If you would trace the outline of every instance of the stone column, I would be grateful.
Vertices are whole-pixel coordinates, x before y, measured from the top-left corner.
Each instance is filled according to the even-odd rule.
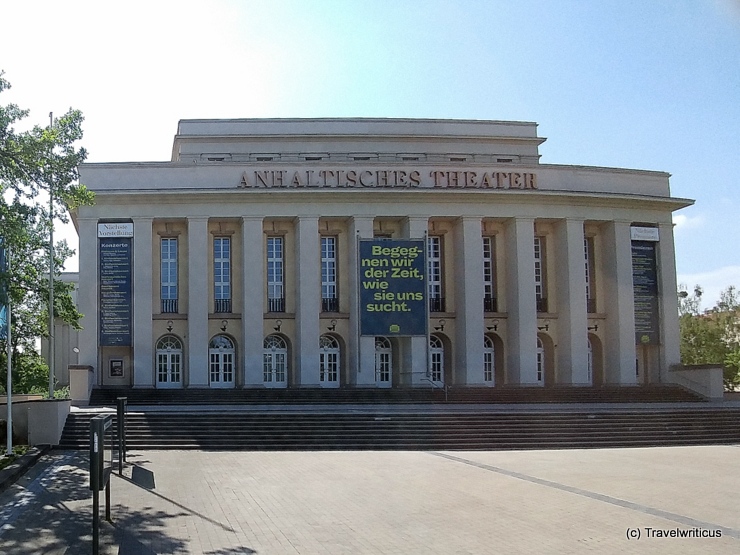
[[[636,353],[635,342],[634,297],[633,290],[632,261],[630,223],[623,221],[612,221],[605,225],[602,258],[604,262],[604,294],[607,317],[607,327],[605,341],[605,365],[604,378],[606,383],[613,384],[636,385],[635,362]]]
[[[349,227],[348,242],[350,240],[348,262],[350,298],[349,343],[349,356],[350,374],[353,378],[354,384],[358,386],[372,386],[376,385],[375,368],[375,338],[371,336],[360,336],[359,285],[359,260],[358,239],[373,239],[373,226],[374,218],[370,216],[362,216],[354,215],[351,220]]]
[[[430,386],[427,380],[428,364],[428,337],[400,338],[401,349],[402,353],[400,364],[401,376],[404,384]],[[411,239],[426,239],[428,228],[428,216],[408,216],[404,222],[402,231],[405,237]]]
[[[133,387],[154,387],[155,383],[154,366],[154,344],[152,315],[153,311],[153,294],[152,247],[153,241],[152,218],[134,217],[133,260],[133,288],[134,292],[133,321]]]
[[[588,342],[584,236],[584,220],[566,219],[557,223],[555,236],[556,260],[557,314],[557,350],[558,372],[556,376],[556,384],[591,385],[588,376]]]
[[[513,383],[525,385],[537,385],[536,365],[537,321],[534,273],[534,220],[530,218],[516,218],[508,221],[505,227],[506,275],[507,290],[506,297],[508,313],[507,326],[507,355],[509,376]]]
[[[484,310],[483,259],[483,244],[481,226],[482,218],[465,216],[458,219],[454,237],[454,257],[455,263],[454,278],[456,316],[455,322],[456,338],[455,356],[456,364],[456,383],[474,385],[483,385]]]
[[[99,306],[98,273],[99,265],[98,252],[97,219],[93,218],[78,218],[79,246],[79,268],[85,270],[79,272],[78,308],[82,315],[80,322],[83,329],[79,331],[79,365],[90,366],[95,370],[94,383],[98,385],[102,383],[102,372],[99,366],[99,335],[98,328]],[[82,206],[81,211],[86,209]]]
[[[665,383],[671,381],[668,371],[672,365],[681,363],[680,350],[680,333],[678,315],[677,284],[673,227],[671,223],[659,224],[659,237],[657,261],[659,289],[661,354],[660,369],[660,382]]]
[[[208,227],[208,217],[188,217],[188,347],[188,358],[189,386],[197,388],[209,387],[208,367],[208,303],[211,293],[208,287],[209,266],[208,261],[209,244]]]
[[[319,316],[321,307],[320,302],[321,293],[320,243],[318,227],[319,216],[298,216],[295,221],[295,256],[297,277],[296,282],[296,318],[295,322],[296,338],[296,360],[298,383],[304,386],[319,386],[319,348],[320,326]]]
[[[265,260],[263,226],[263,217],[246,217],[242,217],[242,266],[241,270],[242,280],[242,336],[243,384],[247,386],[263,385],[263,329],[265,277]]]

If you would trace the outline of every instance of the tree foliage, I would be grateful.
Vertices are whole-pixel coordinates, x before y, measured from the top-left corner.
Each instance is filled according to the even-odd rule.
[[[722,291],[719,300],[713,308],[703,312],[701,308],[701,299],[703,292],[700,286],[695,286],[693,293],[689,293],[682,284],[679,293],[679,321],[681,337],[681,359],[684,364],[718,364],[724,366],[724,387],[729,390],[740,386],[740,295],[735,287],[731,286]]]
[[[93,195],[83,186],[78,184],[78,166],[87,158],[86,150],[75,145],[82,137],[82,112],[72,109],[45,127],[36,126],[26,131],[16,131],[16,126],[30,114],[14,104],[0,105],[0,236],[12,255],[10,271],[0,275],[0,285],[6,286],[12,310],[12,345],[15,392],[38,386],[41,365],[36,349],[37,338],[48,335],[49,259],[48,252],[52,215],[56,221],[68,222],[68,209],[92,203]],[[81,316],[76,309],[70,295],[72,285],[57,279],[64,262],[73,252],[63,240],[54,244],[54,316],[78,328]],[[0,357],[0,383],[5,383],[6,366],[4,353]],[[11,87],[0,70],[0,94]],[[53,209],[48,200],[50,190],[53,196]]]

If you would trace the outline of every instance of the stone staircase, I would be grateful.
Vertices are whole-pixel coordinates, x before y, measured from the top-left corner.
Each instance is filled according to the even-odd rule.
[[[390,389],[356,388],[323,389],[319,388],[263,389],[158,389],[108,388],[93,389],[89,405],[97,407],[106,406],[114,407],[117,396],[127,397],[129,405],[205,405],[298,404],[304,405],[323,404],[357,404],[458,403],[473,404],[582,403],[680,402],[700,402],[702,398],[686,389],[673,385],[652,385],[629,387],[606,386],[602,387],[518,387],[506,386],[493,388],[483,387],[449,387],[446,393],[442,388],[394,388]]]
[[[127,417],[127,442],[129,449],[277,450],[479,450],[668,446],[675,445],[740,444],[740,408],[718,409],[698,406],[684,409],[655,408],[651,409],[600,408],[596,410],[529,410],[495,411],[479,409],[460,411],[403,410],[399,411],[356,410],[339,412],[217,411],[180,411],[129,413]],[[59,447],[65,449],[89,449],[89,420],[94,414],[74,411],[68,417]]]
[[[197,389],[170,390],[105,388],[92,391],[91,404],[96,407],[115,407],[115,398],[122,396],[128,399],[127,442],[130,449],[279,450],[440,450],[586,448],[673,445],[740,444],[740,408],[717,408],[701,402],[701,398],[677,386],[655,385],[635,387],[576,388],[570,387],[536,388],[511,387],[435,389],[431,388],[357,389],[245,389],[223,390]],[[95,412],[70,412],[59,446],[64,449],[89,449],[89,421]]]

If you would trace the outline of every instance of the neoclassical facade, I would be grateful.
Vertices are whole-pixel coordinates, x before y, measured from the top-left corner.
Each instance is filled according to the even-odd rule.
[[[630,385],[671,381],[667,368],[680,361],[672,214],[692,201],[671,197],[668,174],[652,171],[540,164],[536,124],[523,122],[375,119],[181,120],[169,162],[83,164],[80,181],[97,194],[94,206],[81,207],[72,215],[80,237],[79,309],[83,314],[79,362],[94,368],[98,385],[130,385],[143,388],[399,387],[439,385],[472,386]],[[364,333],[362,318],[405,313],[417,326],[411,335],[391,324],[383,335]],[[422,262],[420,273],[392,267],[410,252]],[[423,285],[413,293],[392,291],[413,278]],[[361,300],[360,289],[375,287],[370,302]],[[361,256],[362,242],[377,255],[377,260]],[[424,301],[411,310],[408,298]]]

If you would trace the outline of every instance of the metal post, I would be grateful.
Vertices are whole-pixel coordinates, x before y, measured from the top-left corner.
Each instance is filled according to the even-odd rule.
[[[104,438],[100,432],[101,427],[95,417],[90,421],[90,468],[89,479],[93,497],[92,548],[93,555],[99,555],[99,500],[100,478],[100,458],[103,452],[103,444]]]
[[[50,261],[49,266],[49,399],[54,399],[54,388],[55,366],[54,360],[55,356],[54,341],[54,247],[53,238],[54,224],[53,189],[53,175],[51,175],[51,179],[49,183],[50,227],[49,258]],[[50,122],[50,132],[53,128],[53,113],[49,112]]]
[[[108,522],[112,523],[111,514],[111,488],[110,479],[106,482],[105,491],[105,502],[106,506],[105,509],[105,518]]]
[[[92,533],[93,551],[93,555],[99,555],[99,493],[97,489],[93,489],[93,528]]]
[[[117,397],[117,435],[118,443],[119,475],[123,476],[123,463],[126,462],[126,417],[127,397]]]

